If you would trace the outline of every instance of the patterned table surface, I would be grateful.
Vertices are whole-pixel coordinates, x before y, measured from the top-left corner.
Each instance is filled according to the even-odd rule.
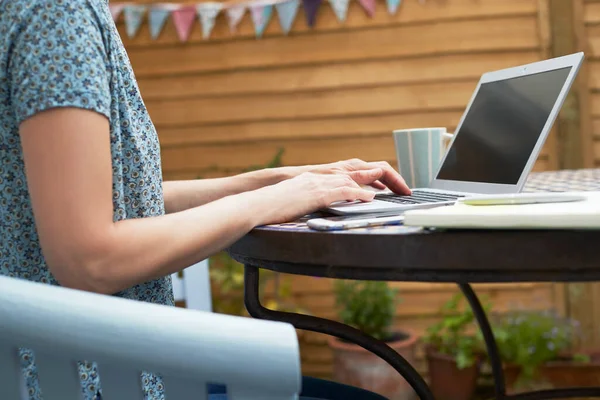
[[[600,191],[600,169],[583,169],[581,170],[572,170],[550,171],[535,173],[531,174],[524,188],[524,192],[554,192],[577,191]],[[363,233],[367,231],[379,234],[405,234],[420,230],[420,228],[398,225],[394,226],[373,227],[329,232],[327,234],[352,234]],[[307,226],[306,221],[319,215],[311,215],[291,223],[286,223],[261,227],[256,229],[265,230],[290,231],[296,232],[300,231],[318,233]]]

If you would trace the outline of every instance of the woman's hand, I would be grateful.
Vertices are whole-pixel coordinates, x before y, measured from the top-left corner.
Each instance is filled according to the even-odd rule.
[[[384,168],[372,168],[367,170],[335,172],[326,170],[321,173],[306,172],[288,180],[247,193],[252,204],[257,205],[255,213],[257,218],[256,225],[263,225],[275,223],[289,222],[310,213],[326,207],[335,202],[342,201],[362,201],[367,202],[373,200],[375,195],[374,191],[363,188],[359,184],[372,184],[385,176]]]
[[[368,162],[358,159],[350,159],[333,163],[313,166],[309,168],[309,172],[331,174],[349,174],[354,178],[358,178],[359,183],[369,185],[377,189],[383,189],[387,188],[396,193],[402,195],[410,195],[411,192],[404,180],[387,162]],[[370,172],[374,169],[378,169],[382,170],[381,176],[374,180],[369,180]]]

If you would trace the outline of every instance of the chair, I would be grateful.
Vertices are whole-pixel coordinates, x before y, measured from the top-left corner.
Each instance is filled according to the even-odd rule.
[[[186,308],[204,311],[212,311],[211,290],[209,272],[209,265],[208,260],[204,260],[189,267],[182,271],[182,278],[178,273],[172,274],[173,290],[175,301],[185,301]]]
[[[297,400],[301,384],[299,347],[295,329],[289,324],[223,315],[141,302],[0,276],[0,400],[21,399],[21,374],[17,352],[18,347],[30,348],[35,352],[41,387],[45,400],[64,400],[79,399],[81,395],[77,371],[77,360],[95,361],[98,365],[104,398],[108,400],[129,400],[142,399],[139,373],[143,370],[160,374],[164,379],[166,400],[191,399],[206,400],[207,383],[226,384],[229,400]]]

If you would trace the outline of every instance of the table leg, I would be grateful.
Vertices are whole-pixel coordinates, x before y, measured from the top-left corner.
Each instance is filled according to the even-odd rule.
[[[244,296],[246,308],[252,317],[289,323],[299,329],[328,334],[354,343],[380,357],[400,373],[412,387],[421,400],[433,400],[434,398],[427,384],[415,369],[404,358],[383,342],[363,333],[362,331],[338,322],[312,316],[271,310],[267,309],[260,303],[259,292],[259,269],[251,265],[245,265],[245,291]]]
[[[600,388],[596,387],[582,388],[571,388],[544,390],[507,395],[504,376],[501,359],[491,326],[483,308],[477,296],[469,284],[458,284],[461,290],[465,296],[474,314],[483,335],[489,359],[491,365],[495,388],[495,400],[531,400],[554,399],[570,398],[589,397],[600,397]]]

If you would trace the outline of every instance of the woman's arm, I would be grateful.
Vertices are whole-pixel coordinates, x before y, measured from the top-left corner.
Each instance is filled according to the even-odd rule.
[[[379,181],[368,183],[376,189],[388,188],[397,193],[409,195],[410,191],[402,177],[386,162],[366,162],[359,159],[352,159],[328,164],[274,168],[261,170],[238,175],[232,177],[201,180],[173,181],[163,183],[166,213],[176,212],[199,206],[229,195],[233,195],[275,184],[294,177],[306,172],[310,172],[322,174],[349,174],[361,171],[368,171],[374,169],[380,169],[384,172]]]
[[[293,178],[303,172],[305,172],[305,168],[299,167],[281,167],[254,171],[230,177],[209,179],[186,180],[174,181],[164,181],[163,188],[166,212],[171,213],[181,211],[211,202],[227,196],[238,194],[278,183],[284,180]]]
[[[114,293],[137,284],[178,271],[226,247],[257,225],[292,219],[339,200],[372,200],[374,193],[359,188],[356,182],[369,183],[381,178],[383,171],[378,169],[348,175],[334,174],[305,174],[266,188],[226,197],[202,206],[158,217],[140,218],[113,222],[112,171],[108,119],[101,114],[77,108],[55,108],[37,114],[21,123],[20,133],[29,191],[42,250],[49,268],[58,281],[65,286],[103,293]]]

